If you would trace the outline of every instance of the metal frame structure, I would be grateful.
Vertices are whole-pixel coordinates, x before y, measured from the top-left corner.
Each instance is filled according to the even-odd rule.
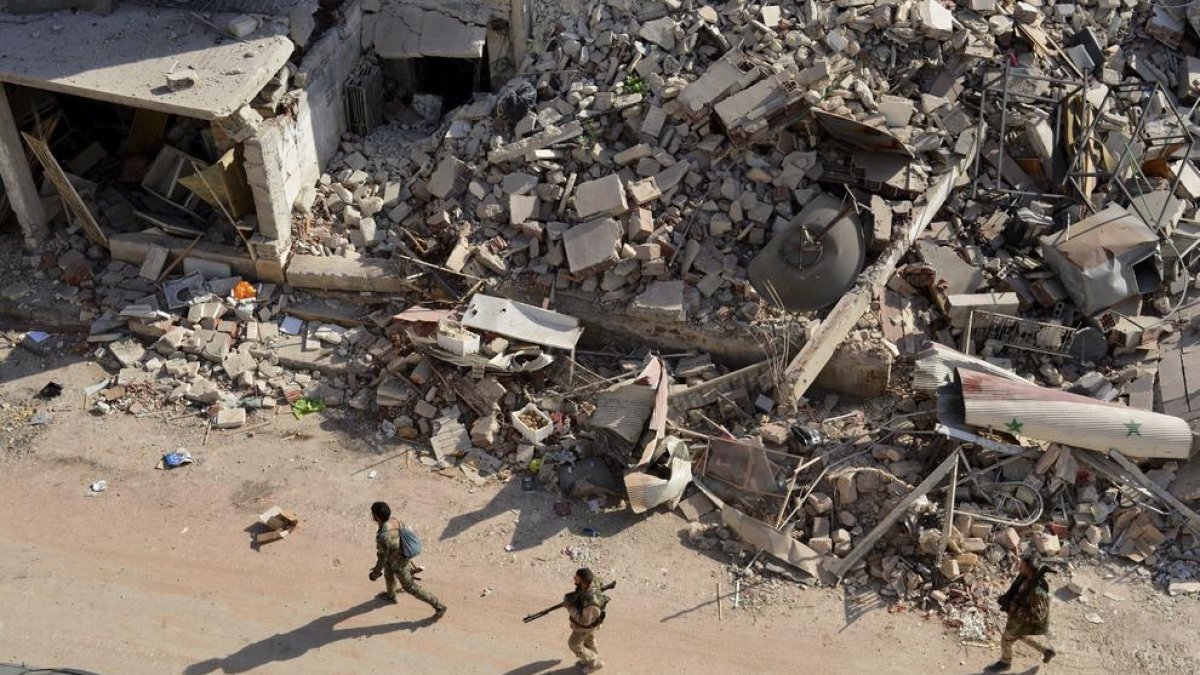
[[[1079,82],[1027,73],[1005,64],[1002,68],[986,68],[981,75],[980,89],[981,97],[977,125],[981,140],[988,110],[989,92],[994,92],[991,99],[995,99],[995,89],[999,88],[999,106],[1000,122],[997,133],[1001,162],[1008,157],[1005,148],[1005,138],[1008,131],[1008,117],[1011,103],[1036,102],[1051,104],[1055,108],[1054,125],[1057,130],[1063,125],[1061,104],[1079,93],[1086,97],[1087,90],[1086,81]],[[1013,91],[1011,84],[1016,81],[1042,81],[1068,90],[1056,98]],[[1065,199],[1065,195],[995,187],[988,192],[1044,199],[1058,200]],[[980,165],[985,154],[982,149],[976,156],[973,170],[975,177],[972,186],[972,197],[976,196],[979,190]]]

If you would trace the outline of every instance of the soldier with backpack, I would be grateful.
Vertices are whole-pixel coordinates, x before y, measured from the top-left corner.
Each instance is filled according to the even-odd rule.
[[[588,568],[582,568],[576,571],[574,579],[576,590],[564,595],[564,605],[568,612],[571,631],[568,646],[578,659],[575,665],[586,674],[603,668],[604,664],[598,653],[595,638],[596,633],[605,618],[605,608],[610,598],[603,593],[602,584],[598,583],[594,573]]]
[[[378,596],[395,604],[397,600],[395,586],[397,578],[403,591],[428,604],[435,609],[434,619],[439,619],[445,614],[446,606],[415,582],[414,577],[417,569],[412,560],[422,550],[417,536],[399,521],[393,518],[390,506],[386,502],[378,501],[371,505],[371,514],[378,527],[376,538],[377,561],[369,576],[370,581],[376,581],[382,574],[385,578],[386,591]]]

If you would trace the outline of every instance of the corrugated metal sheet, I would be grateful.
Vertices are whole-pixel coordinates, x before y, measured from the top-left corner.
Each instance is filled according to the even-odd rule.
[[[1191,455],[1192,435],[1187,423],[1181,419],[1014,381],[961,368],[958,372],[962,385],[966,424],[1006,432],[1014,435],[1103,452],[1115,449],[1129,456],[1148,458],[1186,459]]]
[[[691,462],[684,457],[676,456],[670,460],[670,478],[663,479],[638,469],[627,472],[624,481],[631,510],[635,513],[642,513],[659,505],[670,502],[669,508],[675,508],[692,478]]]
[[[624,454],[628,454],[641,437],[654,406],[655,390],[648,387],[637,385],[629,385],[601,393],[596,396],[596,409],[589,422],[589,427],[596,429],[605,434],[613,445]]]
[[[1025,382],[1022,378],[1011,372],[980,359],[963,353],[942,344],[935,343],[918,355],[915,363],[912,387],[917,391],[928,393],[934,392],[941,386],[954,382],[954,373],[956,368],[964,368],[1014,381]]]

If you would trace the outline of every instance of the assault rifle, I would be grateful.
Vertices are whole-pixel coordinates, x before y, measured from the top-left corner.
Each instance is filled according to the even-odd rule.
[[[523,620],[526,623],[531,622],[556,610],[565,606],[565,601],[538,612],[525,616]],[[600,589],[602,592],[611,590],[616,587],[617,583],[613,581],[603,585]]]
[[[1027,586],[1014,586],[1007,592],[998,599],[998,604],[1005,613],[1010,613],[1010,607],[1013,601],[1018,600],[1018,591],[1022,588],[1027,588],[1026,593],[1032,592],[1045,578],[1048,574],[1058,574],[1057,570],[1053,569],[1047,565],[1041,565],[1038,569],[1031,583]]]

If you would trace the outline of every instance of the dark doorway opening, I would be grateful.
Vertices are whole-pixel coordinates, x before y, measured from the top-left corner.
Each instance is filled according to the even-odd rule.
[[[443,98],[443,111],[451,110],[470,101],[475,92],[490,90],[490,76],[487,59],[471,59],[435,57],[422,57],[415,60],[415,92],[436,95]]]

